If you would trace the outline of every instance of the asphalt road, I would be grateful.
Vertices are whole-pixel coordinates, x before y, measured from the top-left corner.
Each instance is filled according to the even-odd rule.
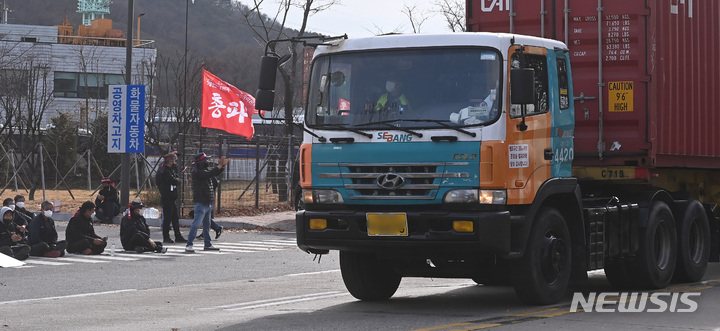
[[[712,264],[703,282],[694,284],[672,284],[668,291],[679,294],[693,291],[698,308],[694,313],[670,313],[570,312],[572,292],[558,305],[540,307],[530,306],[520,303],[511,287],[486,287],[464,279],[404,279],[394,297],[387,302],[360,302],[347,293],[340,274],[337,251],[325,256],[319,263],[294,245],[294,233],[272,232],[225,232],[215,245],[221,248],[220,252],[183,253],[184,244],[173,244],[166,255],[125,253],[118,247],[116,256],[89,257],[72,255],[60,259],[32,258],[26,267],[0,269],[0,329],[5,330],[475,330],[480,329],[515,330],[720,330],[720,265]],[[594,272],[588,281],[575,284],[572,291],[587,292],[617,291],[609,287],[602,272]],[[119,245],[117,226],[96,225],[99,235],[107,235]],[[617,305],[603,305],[610,310]]]

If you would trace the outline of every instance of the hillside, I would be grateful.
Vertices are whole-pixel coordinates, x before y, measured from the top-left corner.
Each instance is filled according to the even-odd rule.
[[[230,8],[235,1],[227,0],[199,0],[190,5],[188,24],[188,50],[190,59],[204,60],[206,67],[222,78],[232,83],[242,90],[253,91],[257,88],[257,69],[264,45],[260,45],[255,39],[253,31],[246,25],[242,16]],[[183,53],[185,38],[186,2],[178,0],[135,0],[135,15],[145,14],[141,20],[141,39],[155,40],[160,57],[181,59]],[[69,18],[71,24],[76,27],[81,23],[82,15],[77,12],[77,0],[4,0],[7,6],[13,11],[9,13],[9,23],[14,24],[47,25],[60,25],[65,17]],[[127,19],[127,0],[114,0],[108,18],[112,19],[114,28],[126,31]]]

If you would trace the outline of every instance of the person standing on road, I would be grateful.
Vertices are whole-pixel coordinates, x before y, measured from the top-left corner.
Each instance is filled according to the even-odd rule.
[[[0,253],[2,253],[18,260],[24,260],[28,258],[30,250],[30,247],[22,242],[23,238],[22,235],[18,234],[13,223],[14,211],[10,207],[6,206],[0,209],[0,213],[2,216],[2,224],[0,224]]]
[[[180,183],[177,166],[177,154],[172,152],[164,156],[164,160],[156,175],[156,181],[161,195],[162,211],[162,230],[164,243],[187,242],[180,232],[179,221],[179,212],[177,206],[178,193],[177,188]],[[171,224],[174,232],[175,240],[174,242],[169,235]]]
[[[97,209],[96,218],[103,223],[112,223],[114,217],[120,213],[119,197],[118,192],[114,185],[113,181],[108,178],[100,180],[103,188],[99,191],[95,201],[95,205]]]
[[[64,256],[67,245],[67,241],[57,241],[58,237],[54,221],[51,217],[53,213],[53,204],[48,201],[44,201],[41,205],[41,213],[33,218],[30,224],[29,236],[28,243],[31,247],[30,255],[34,256],[57,257]]]
[[[67,251],[71,253],[78,253],[88,255],[94,254],[97,255],[102,253],[107,245],[107,237],[102,238],[95,233],[92,220],[92,217],[95,211],[95,205],[90,201],[86,201],[81,206],[74,216],[69,221],[66,230]]]
[[[204,245],[204,250],[218,251],[218,248],[212,246],[211,239],[209,234],[211,213],[214,200],[214,188],[212,178],[220,174],[223,170],[224,166],[228,164],[230,160],[223,156],[220,158],[216,167],[208,170],[208,161],[210,157],[201,151],[195,157],[193,163],[195,167],[191,175],[194,207],[194,219],[187,238],[187,244],[185,251],[189,253],[194,253],[193,242],[196,236],[198,227],[202,225],[203,229]]]
[[[153,251],[157,253],[165,253],[167,248],[163,247],[162,243],[153,241],[150,237],[150,231],[145,218],[141,213],[141,209],[146,207],[141,201],[133,201],[121,221],[120,232],[121,241],[123,248],[127,251],[134,250],[138,253],[142,253],[146,251]]]

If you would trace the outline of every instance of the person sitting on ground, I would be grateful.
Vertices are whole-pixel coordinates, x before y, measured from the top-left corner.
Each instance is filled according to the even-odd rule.
[[[96,218],[103,223],[112,223],[114,217],[120,213],[119,197],[118,192],[112,180],[108,178],[106,178],[100,181],[103,187],[98,193],[98,195],[95,201],[95,205],[97,209]]]
[[[29,257],[30,247],[22,242],[23,238],[15,229],[13,222],[14,212],[10,207],[6,206],[0,209],[0,214],[2,214],[2,224],[0,224],[0,252],[6,255],[14,258],[18,260],[24,260]]]
[[[58,241],[58,235],[55,226],[54,220],[51,218],[53,213],[53,204],[48,201],[44,201],[41,205],[41,213],[32,220],[29,227],[28,243],[31,247],[30,255],[34,256],[57,257],[64,256],[67,245],[67,241]]]
[[[141,201],[133,201],[129,206],[128,210],[122,218],[120,228],[120,232],[121,242],[124,250],[129,251],[134,250],[138,253],[142,253],[146,251],[153,251],[157,253],[165,253],[168,247],[163,247],[163,243],[153,241],[150,237],[150,231],[145,218],[141,213],[141,209],[146,207]]]
[[[13,223],[15,224],[15,228],[18,233],[26,239],[29,234],[29,225],[32,219],[35,215],[31,212],[25,209],[25,197],[22,195],[16,195],[14,199],[14,214]]]
[[[15,207],[13,198],[7,198],[3,200],[3,207],[10,207],[13,211]]]
[[[96,254],[101,254],[107,245],[107,237],[101,237],[95,233],[92,220],[92,216],[95,210],[95,205],[90,201],[86,201],[69,221],[66,230],[67,251],[71,253],[78,253],[87,255]]]
[[[20,215],[25,216],[28,224],[35,216],[34,212],[28,211],[25,207],[25,197],[22,195],[16,195],[14,199],[15,205],[15,212],[16,216]]]

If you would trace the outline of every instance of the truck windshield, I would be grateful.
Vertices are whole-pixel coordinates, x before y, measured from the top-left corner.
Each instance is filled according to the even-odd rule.
[[[388,120],[396,127],[419,128],[462,127],[484,125],[495,121],[499,115],[501,90],[501,58],[496,51],[479,48],[446,48],[433,50],[420,49],[354,53],[343,53],[323,55],[316,58],[312,68],[308,92],[308,109],[305,122],[310,127],[334,128],[341,129],[356,128],[364,130],[375,129],[387,129]]]

